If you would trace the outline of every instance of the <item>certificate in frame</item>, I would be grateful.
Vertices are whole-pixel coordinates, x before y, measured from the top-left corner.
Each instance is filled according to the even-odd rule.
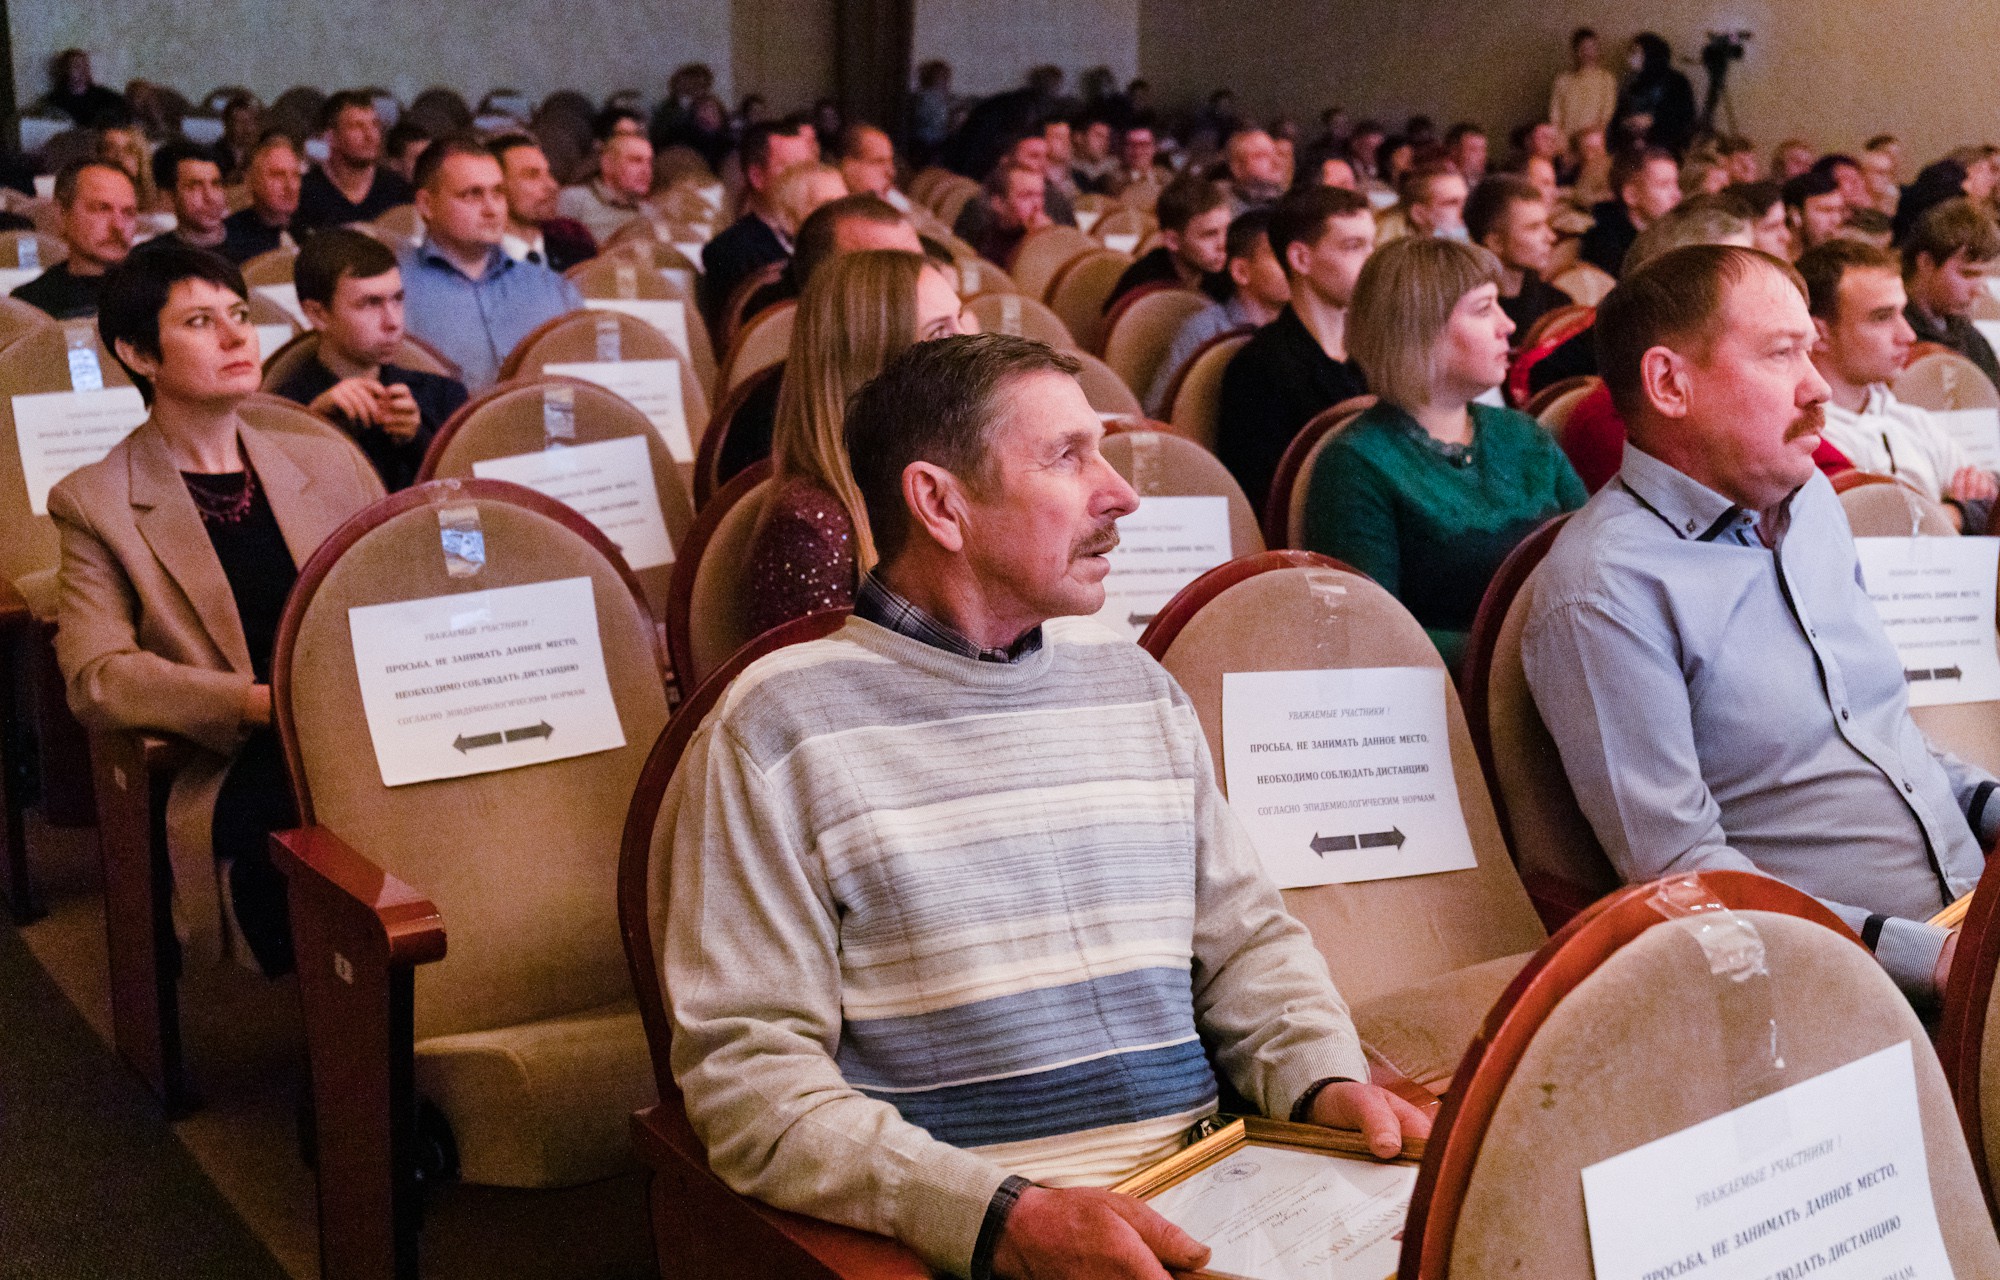
[[[1150,1201],[1254,1147],[1361,1163],[1378,1172],[1385,1166],[1416,1166],[1421,1160],[1425,1143],[1411,1138],[1400,1156],[1384,1161],[1374,1156],[1360,1133],[1248,1116],[1231,1122],[1172,1156],[1128,1178],[1112,1189]],[[1307,1265],[1273,1260],[1269,1269],[1226,1269],[1224,1251],[1219,1248],[1210,1268],[1185,1274],[1205,1280],[1291,1280],[1295,1277],[1352,1276],[1380,1280],[1394,1275],[1395,1263],[1380,1271],[1334,1266],[1321,1259]],[[1257,1178],[1247,1173],[1245,1182],[1235,1183],[1231,1221],[1254,1230],[1260,1200]],[[1272,1214],[1286,1233],[1296,1233],[1296,1201],[1286,1201],[1283,1187],[1273,1187],[1277,1197],[1269,1202]],[[1293,1253],[1310,1253],[1313,1246],[1301,1239]],[[1290,1161],[1292,1177],[1296,1177],[1297,1161]],[[1218,1240],[1206,1237],[1203,1242],[1215,1247]],[[1201,1230],[1190,1230],[1198,1238],[1204,1238]]]

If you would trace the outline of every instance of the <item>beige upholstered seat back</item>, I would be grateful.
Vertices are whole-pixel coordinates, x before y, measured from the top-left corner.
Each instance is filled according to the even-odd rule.
[[[615,874],[623,814],[644,759],[665,722],[667,709],[653,623],[609,558],[567,525],[506,500],[440,494],[442,502],[416,506],[365,533],[339,557],[304,608],[291,658],[291,703],[313,818],[436,903],[449,930],[448,955],[417,970],[416,1039],[505,1027],[595,1009],[630,997],[615,917]],[[519,769],[388,788],[382,784],[356,677],[348,610],[354,607],[579,577],[590,578],[605,663],[624,738],[621,748]],[[476,507],[484,540],[486,566],[472,577],[450,577],[440,545],[439,505]]]
[[[980,292],[968,303],[966,309],[978,322],[981,331],[1030,338],[1062,351],[1075,351],[1077,345],[1067,326],[1049,307],[1022,294],[1005,291]]]
[[[1893,381],[1893,391],[1897,398],[1907,403],[1935,411],[2000,407],[2000,393],[1975,363],[1954,351],[1932,351],[1913,360]]]
[[[1344,997],[1353,1004],[1476,964],[1534,950],[1546,937],[1508,857],[1458,699],[1447,677],[1445,684],[1454,780],[1479,866],[1471,870],[1285,891],[1287,906],[1312,932]],[[1389,594],[1360,575],[1324,568],[1287,568],[1260,573],[1224,590],[1188,621],[1162,659],[1165,666],[1192,698],[1219,773],[1224,772],[1222,742],[1223,676],[1228,672],[1410,667],[1444,670],[1436,649],[1416,620]]]
[[[1144,412],[1136,394],[1101,359],[1079,350],[1068,352],[1080,365],[1076,378],[1091,406],[1097,413],[1125,418],[1143,418]]]
[[[72,391],[67,342],[70,331],[85,336],[95,354],[106,388],[132,385],[122,369],[103,347],[93,321],[77,320],[37,327],[0,351],[0,577],[16,583],[29,574],[56,569],[59,557],[58,537],[52,520],[31,511],[14,417],[13,397]]]
[[[681,675],[684,688],[692,688],[726,661],[737,649],[754,637],[748,629],[745,584],[749,547],[772,488],[768,479],[758,483],[722,515],[697,567],[689,608],[693,671]]]
[[[1621,883],[1575,799],[1558,750],[1534,704],[1522,660],[1522,636],[1533,607],[1536,577],[1531,574],[1509,608],[1496,641],[1489,674],[1488,721],[1495,778],[1499,797],[1506,810],[1514,850],[1523,873],[1546,875],[1587,890],[1593,898],[1616,888]]]
[[[297,251],[292,249],[279,248],[254,256],[243,263],[241,268],[246,284],[254,290],[257,286],[291,284],[294,280],[294,268]]]
[[[1325,451],[1342,430],[1365,410],[1357,409],[1322,435],[1309,449],[1292,479],[1285,519],[1287,547],[1306,548],[1306,519],[1314,474]]]
[[[788,356],[797,316],[797,303],[788,301],[773,306],[747,320],[727,356],[722,377],[725,394],[759,371],[785,360]]]
[[[1499,1098],[1476,1159],[1449,1250],[1452,1280],[1591,1276],[1592,1263],[1581,1188],[1581,1169],[1904,1041],[1912,1048],[1932,1196],[1953,1270],[1960,1277],[2000,1275],[2000,1253],[1945,1081],[1922,1025],[1879,965],[1848,937],[1807,919],[1747,910],[1765,946],[1770,1003],[1767,1015],[1753,1001],[1734,998],[1690,933],[1662,922],[1616,951],[1558,1002],[1538,1029]],[[1748,1097],[1730,1064],[1740,1047],[1770,1036],[1754,1024],[1774,1019],[1783,1060]],[[1897,1258],[1885,1253],[1878,1270],[1885,1276],[1896,1270]]]
[[[1097,353],[1103,350],[1107,326],[1105,307],[1114,287],[1134,260],[1130,255],[1107,249],[1099,249],[1079,256],[1065,266],[1052,285],[1048,300],[1050,308],[1060,318],[1078,346],[1088,352]]]
[[[1898,483],[1857,484],[1839,495],[1855,537],[1953,536],[1957,533],[1942,506]],[[1978,702],[1912,707],[1912,717],[1931,743],[1989,771],[2000,771],[2000,702]]]
[[[632,316],[614,312],[579,311],[557,318],[526,337],[507,359],[501,372],[504,379],[542,374],[548,363],[590,363],[598,360],[598,325],[605,322],[616,324],[619,334],[619,358],[624,361],[671,359],[682,364],[680,383],[690,443],[698,449],[709,418],[709,405],[700,378],[689,373],[689,361],[666,336],[652,326]],[[690,316],[690,329],[699,327],[694,317]]]
[[[1617,283],[1614,277],[1592,264],[1579,262],[1556,274],[1549,283],[1569,296],[1577,304],[1595,307]]]
[[[969,300],[985,294],[1004,293],[1019,294],[1021,290],[1008,273],[996,264],[978,255],[962,242],[954,239],[951,245],[960,277],[960,296]]]
[[[10,297],[0,297],[0,348],[4,348],[29,333],[56,322],[47,313],[29,303]]]
[[[1101,451],[1114,468],[1131,484],[1142,499],[1158,496],[1223,496],[1229,507],[1232,559],[1254,554],[1265,549],[1255,511],[1226,467],[1206,449],[1178,436],[1156,431],[1130,431],[1104,437]]]
[[[1038,300],[1046,300],[1049,289],[1061,269],[1083,254],[1100,249],[1101,245],[1076,227],[1053,225],[1031,232],[1022,240],[1010,269],[1011,276],[1024,294]]]
[[[1168,420],[1177,432],[1213,450],[1217,441],[1221,386],[1228,364],[1252,335],[1243,333],[1226,336],[1204,347],[1192,358],[1168,409]]]
[[[403,243],[413,244],[422,240],[425,230],[423,222],[414,204],[405,204],[390,208],[373,219],[373,225],[379,231]]]
[[[477,462],[543,451],[548,445],[543,406],[549,387],[567,388],[573,397],[574,444],[584,445],[631,437],[645,439],[661,513],[671,546],[680,548],[693,518],[693,503],[683,476],[650,421],[630,403],[606,389],[579,380],[543,376],[501,384],[473,402],[448,436],[441,438],[426,461],[425,478],[472,478]],[[663,616],[672,569],[672,562],[635,570],[655,617]]]
[[[62,239],[54,235],[32,230],[13,230],[0,233],[0,268],[16,268],[20,266],[21,243],[25,240],[34,240],[36,259],[44,270],[63,261],[68,257],[68,247]]]
[[[1132,390],[1143,396],[1154,382],[1179,330],[1187,321],[1210,305],[1204,294],[1188,289],[1161,289],[1132,300],[1115,318],[1105,344],[1104,360]]]
[[[316,356],[320,339],[317,331],[305,331],[275,351],[266,353],[262,382],[263,389],[269,391],[283,384]],[[390,362],[404,368],[456,378],[459,372],[429,348],[406,336],[400,343]]]

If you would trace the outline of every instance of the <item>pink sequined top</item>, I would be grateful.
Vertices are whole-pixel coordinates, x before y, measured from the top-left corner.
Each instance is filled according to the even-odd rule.
[[[837,499],[809,480],[795,477],[778,480],[749,547],[746,606],[751,633],[761,634],[786,622],[818,611],[852,606],[857,578],[852,522]]]

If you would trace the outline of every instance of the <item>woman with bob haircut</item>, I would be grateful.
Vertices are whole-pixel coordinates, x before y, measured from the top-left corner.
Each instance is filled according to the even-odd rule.
[[[271,667],[280,616],[299,567],[343,522],[384,495],[372,465],[329,423],[327,435],[255,429],[237,411],[261,383],[259,348],[241,273],[224,259],[197,248],[162,244],[134,254],[107,275],[100,294],[99,334],[151,407],[149,417],[101,460],[68,475],[52,490],[48,505],[61,539],[56,650],[73,712],[94,728],[171,736],[199,750],[176,777],[166,812],[177,930],[187,950],[208,959],[224,932],[218,873],[227,875],[237,929],[261,969],[270,976],[290,970],[292,952],[283,876],[269,862],[267,836],[297,821],[272,722]]]
[[[1307,548],[1337,557],[1368,574],[1411,610],[1454,670],[1486,585],[1508,553],[1545,519],[1580,507],[1588,496],[1575,472],[1547,431],[1526,414],[1474,402],[1500,385],[1508,369],[1508,339],[1515,327],[1498,303],[1501,264],[1485,248],[1437,239],[1405,238],[1378,249],[1360,271],[1349,316],[1347,349],[1380,399],[1324,447],[1310,477],[1305,523]]]
[[[899,250],[864,250],[839,255],[816,268],[800,300],[779,396],[773,432],[773,487],[750,546],[747,603],[750,630],[756,635],[806,614],[851,605],[859,577],[878,560],[863,502],[851,472],[843,428],[849,398],[913,343],[961,333],[961,302],[944,275],[921,255]]]

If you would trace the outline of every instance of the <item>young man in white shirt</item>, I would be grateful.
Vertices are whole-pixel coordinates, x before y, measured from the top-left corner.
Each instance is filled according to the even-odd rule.
[[[1823,441],[1859,470],[1892,476],[1928,498],[1945,503],[1957,522],[1970,532],[1983,532],[1997,490],[1995,475],[1977,467],[1939,419],[1927,410],[1898,401],[1887,385],[1906,361],[1916,335],[1903,314],[1907,299],[1896,254],[1858,241],[1834,239],[1809,250],[1796,264],[1807,285],[1816,338],[1811,359],[1832,393],[1824,407]],[[1839,462],[1821,453],[1821,467],[1836,470]]]

